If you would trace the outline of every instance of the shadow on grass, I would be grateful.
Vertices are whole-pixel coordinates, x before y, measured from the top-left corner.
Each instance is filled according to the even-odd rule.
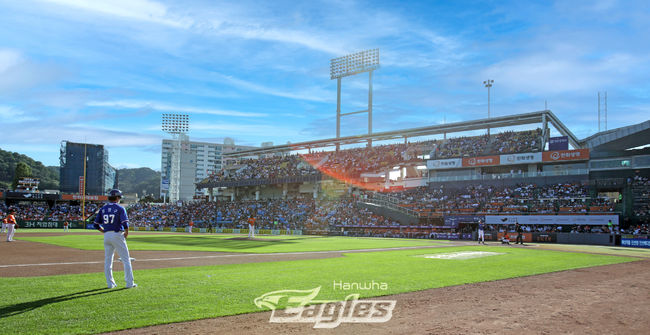
[[[190,246],[211,248],[242,249],[249,249],[267,246],[293,244],[298,242],[284,239],[269,239],[271,240],[261,239],[250,240],[244,239],[208,239],[199,237],[181,236],[135,236],[129,237],[129,241],[143,243],[167,245]]]
[[[127,288],[115,289],[102,288],[104,289],[96,289],[78,292],[59,296],[51,297],[33,301],[21,303],[0,308],[0,319],[6,317],[17,315],[51,304],[82,298],[124,290]]]

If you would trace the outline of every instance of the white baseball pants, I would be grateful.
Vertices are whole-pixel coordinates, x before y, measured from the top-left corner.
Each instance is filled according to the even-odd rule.
[[[108,231],[104,233],[105,261],[105,266],[104,268],[107,286],[112,288],[116,286],[113,276],[112,268],[113,266],[113,255],[116,250],[122,261],[124,268],[124,276],[127,288],[133,286],[134,282],[130,255],[123,232]]]
[[[7,224],[7,241],[13,241],[14,232],[15,232],[14,224]]]

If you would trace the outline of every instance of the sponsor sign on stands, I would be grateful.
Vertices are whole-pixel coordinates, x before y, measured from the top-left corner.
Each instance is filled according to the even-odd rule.
[[[533,163],[538,163],[542,162],[542,152],[538,152],[534,153],[522,153],[516,154],[500,155],[500,165],[526,164]]]
[[[465,167],[471,167],[486,166],[499,165],[500,163],[500,157],[498,156],[484,156],[480,157],[462,158],[462,166]]]
[[[583,160],[589,160],[589,149],[578,149],[576,150],[569,150],[549,151],[543,152],[543,161],[546,162],[562,161]]]
[[[108,197],[104,195],[86,195],[85,198],[86,201],[108,201]],[[82,200],[83,195],[77,194],[62,194],[61,197],[62,200]]]
[[[456,158],[452,159],[427,160],[427,168],[431,170],[442,169],[447,169],[458,168],[462,167],[462,159],[460,158]]]
[[[610,219],[615,226],[619,224],[618,215],[486,215],[486,224],[495,225],[504,224],[513,225],[517,222],[523,225],[607,225]]]

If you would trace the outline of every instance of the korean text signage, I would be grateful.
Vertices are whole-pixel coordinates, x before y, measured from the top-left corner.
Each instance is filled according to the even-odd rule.
[[[601,225],[599,226],[607,225],[610,219],[614,225],[618,225],[618,215],[485,215],[486,224],[493,225],[497,225],[504,224],[513,225],[518,222],[523,225]]]
[[[475,157],[458,158],[450,159],[427,160],[427,168],[431,170],[437,170],[461,168],[503,165],[534,164],[544,162],[567,161],[589,160],[589,149],[578,149],[576,150],[559,150],[542,152],[524,153],[500,155]]]
[[[54,221],[38,220],[17,220],[18,226],[21,228],[64,228],[64,221],[58,221],[52,220]],[[79,221],[69,221],[69,228],[83,228],[83,224]]]
[[[109,197],[102,195],[86,195],[85,198],[86,201],[107,201]],[[62,200],[82,200],[82,195],[78,194],[64,194],[60,196]]]
[[[650,240],[647,235],[629,235],[623,234],[625,235],[621,235],[621,246],[629,247],[646,248],[650,248]]]
[[[566,136],[561,136],[559,137],[550,137],[549,140],[549,150],[551,151],[564,150],[568,150],[568,137]]]
[[[549,151],[543,152],[543,161],[546,162],[562,161],[581,160],[589,160],[589,149],[578,149],[576,150],[569,150]]]
[[[454,158],[456,159],[448,159],[432,160],[428,160],[427,163],[427,168],[431,170],[442,169],[447,169],[458,168],[462,167],[462,159],[458,158]]]
[[[16,192],[10,191],[6,193],[6,198],[9,199],[32,200],[59,200],[59,194],[54,194],[34,192],[35,193],[27,192]]]
[[[462,158],[462,163],[463,167],[471,167],[484,166],[499,165],[500,163],[500,157],[498,156],[485,156],[481,157]]]
[[[537,163],[542,162],[542,155],[541,151],[536,153],[524,153],[516,154],[500,155],[500,165],[526,164]]]

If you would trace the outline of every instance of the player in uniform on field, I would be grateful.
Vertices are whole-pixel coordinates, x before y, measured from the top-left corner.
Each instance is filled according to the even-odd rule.
[[[483,221],[484,220],[479,220],[478,227],[478,243],[481,244],[485,244],[484,239],[484,233],[485,225]]]
[[[69,223],[66,219],[66,222],[65,220],[63,226],[64,228],[64,232],[68,232],[69,230]]]
[[[2,226],[0,230],[0,233],[2,233],[6,232],[7,228],[7,224],[8,220],[7,217],[3,218],[2,225]]]
[[[127,212],[119,203],[123,193],[119,189],[114,189],[109,192],[108,198],[109,202],[101,208],[95,218],[95,222],[94,227],[104,234],[105,261],[104,270],[108,288],[113,288],[117,287],[113,277],[112,269],[114,252],[117,251],[121,261],[124,266],[124,272],[126,288],[130,288],[137,287],[133,280],[133,275],[130,256],[126,241],[129,232],[129,228]]]
[[[7,242],[12,242],[13,240],[14,233],[16,228],[18,228],[17,222],[15,216],[15,209],[11,209],[9,214],[6,219],[7,221]]]
[[[247,221],[249,225],[249,230],[248,237],[250,238],[254,238],[255,228],[255,222],[256,220],[254,216],[252,215],[250,215]]]
[[[192,219],[189,223],[189,232],[191,235],[193,227],[194,224]]]
[[[517,222],[516,222],[515,226],[515,230],[517,233],[516,240],[515,244],[519,244],[523,245],[523,229],[521,225]]]

